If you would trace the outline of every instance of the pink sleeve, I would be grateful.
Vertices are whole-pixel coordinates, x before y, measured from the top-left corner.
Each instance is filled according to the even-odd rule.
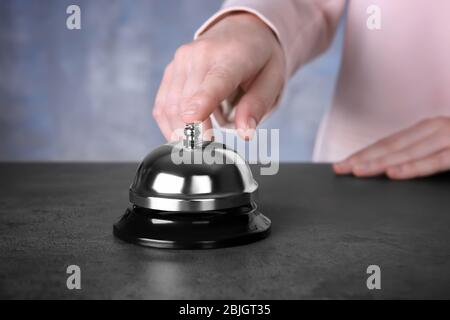
[[[299,67],[322,52],[328,47],[332,40],[345,4],[345,0],[228,0],[223,3],[222,9],[205,22],[196,33],[196,37],[203,32],[210,25],[221,18],[224,14],[235,11],[245,11],[256,15],[270,27],[277,36],[285,53],[288,76],[292,75]]]
[[[212,24],[219,20],[228,13],[238,11],[245,11],[256,15],[270,27],[278,38],[284,52],[286,64],[286,79],[293,75],[298,68],[322,52],[328,47],[332,40],[345,4],[345,0],[228,0],[223,3],[222,9],[206,21],[195,34],[195,39]],[[220,112],[215,113],[215,117],[220,126],[233,127],[230,101],[225,101]]]

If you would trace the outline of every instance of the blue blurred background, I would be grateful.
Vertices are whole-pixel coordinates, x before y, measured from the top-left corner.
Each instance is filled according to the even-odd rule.
[[[180,44],[190,41],[196,29],[221,6],[221,1],[215,0],[94,0],[0,0],[0,161],[56,160],[61,161],[118,161],[139,160],[149,151],[165,141],[151,115],[152,104],[165,66],[171,59],[175,50]],[[339,64],[342,41],[342,24],[334,42],[328,52],[301,69],[290,82],[280,107],[261,127],[280,128],[280,156],[282,161],[307,161],[311,159],[315,137],[321,117],[330,104]],[[68,30],[66,26],[66,9],[71,3],[81,6],[82,30]]]

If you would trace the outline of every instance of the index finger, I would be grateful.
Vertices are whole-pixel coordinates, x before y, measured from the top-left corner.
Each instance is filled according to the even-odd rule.
[[[188,122],[198,122],[206,120],[217,106],[230,95],[238,86],[241,83],[243,76],[242,68],[239,68],[230,64],[219,64],[211,67],[207,72],[203,80],[195,94],[184,102],[181,107],[183,121]]]

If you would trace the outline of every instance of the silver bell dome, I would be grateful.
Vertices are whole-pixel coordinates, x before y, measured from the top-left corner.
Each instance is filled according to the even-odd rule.
[[[225,145],[215,142],[199,142],[194,139],[196,133],[185,129],[186,139],[183,146],[173,143],[163,145],[148,154],[139,166],[134,180],[130,188],[130,202],[137,206],[155,210],[185,212],[193,212],[219,210],[248,205],[253,202],[258,187],[247,164],[234,150],[228,149]],[[212,156],[220,161],[208,162],[205,155]],[[180,164],[180,159],[185,159]]]
[[[149,247],[179,249],[205,249],[226,247],[250,243],[268,237],[271,227],[271,221],[259,211],[254,198],[258,187],[247,164],[236,152],[217,142],[201,142],[199,126],[195,124],[187,124],[184,132],[186,137],[183,143],[168,144],[161,146],[148,154],[139,166],[130,189],[130,199],[131,205],[114,225],[113,232],[115,236],[127,242]]]

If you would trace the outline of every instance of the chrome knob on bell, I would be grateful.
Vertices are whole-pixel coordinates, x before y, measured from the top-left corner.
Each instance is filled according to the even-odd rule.
[[[201,144],[201,140],[200,136],[201,132],[200,131],[199,124],[193,123],[189,123],[191,124],[187,124],[184,130],[185,137],[183,141],[184,141],[184,146],[189,149],[193,149],[198,148]]]
[[[123,240],[147,246],[169,248],[212,248],[247,243],[267,236],[270,229],[270,221],[256,209],[256,195],[258,186],[247,163],[233,150],[220,143],[201,140],[201,132],[198,124],[187,124],[184,131],[185,138],[180,149],[180,143],[171,143],[160,146],[148,154],[139,166],[129,192],[130,206],[119,222],[114,225],[114,234]],[[221,160],[210,163],[182,162],[174,161],[174,154],[184,159],[203,159],[213,152],[215,159]]]

